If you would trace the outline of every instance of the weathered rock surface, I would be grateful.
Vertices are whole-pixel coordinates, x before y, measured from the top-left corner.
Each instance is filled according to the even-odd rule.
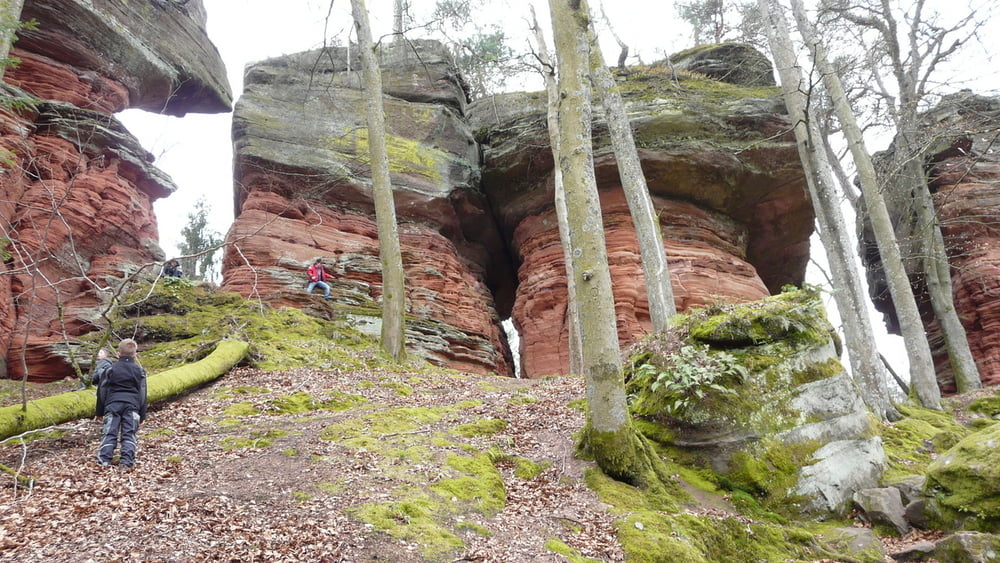
[[[1000,560],[1000,536],[972,531],[963,531],[948,536],[937,542],[932,553],[933,557],[942,563],[994,563]]]
[[[369,174],[365,98],[360,82],[360,63],[345,48],[296,54],[259,63],[248,69],[245,92],[237,104],[233,121],[236,151],[237,215],[224,261],[224,289],[264,299],[276,305],[292,305],[304,299],[305,267],[317,257],[323,257],[335,279],[333,298],[364,323],[363,317],[378,318],[381,293],[381,269]],[[408,341],[412,350],[444,365],[472,371],[513,375],[513,364],[488,283],[509,271],[505,250],[495,230],[486,199],[478,189],[479,164],[478,147],[461,113],[466,98],[446,51],[438,43],[417,41],[403,52],[387,48],[382,61],[389,157],[407,285]]]
[[[925,516],[936,528],[945,530],[972,529],[1000,533],[1000,452],[1000,425],[993,425],[966,437],[931,463],[927,469],[924,490]]]
[[[838,360],[831,329],[817,295],[799,289],[752,303],[710,308],[693,312],[680,326],[646,340],[630,349],[627,391],[634,398],[630,407],[648,437],[678,449],[731,480],[738,487],[776,505],[775,510],[789,510],[812,517],[847,514],[854,492],[877,487],[888,463],[880,438],[874,436],[874,422],[849,376]]]
[[[874,524],[879,524],[891,526],[896,530],[899,535],[903,535],[910,530],[910,524],[905,520],[904,508],[900,491],[895,488],[889,487],[857,490],[852,497],[853,502],[863,511],[865,520]]]
[[[929,139],[925,153],[932,191],[950,260],[955,306],[964,327],[983,382],[988,385],[1000,384],[1000,218],[1000,155],[995,146],[996,135],[1000,128],[1000,98],[989,98],[963,92],[944,98],[939,106],[924,116],[924,127]],[[933,318],[924,283],[919,275],[912,275],[912,279],[934,355],[939,384],[945,392],[955,392],[955,386],[940,330]],[[887,326],[898,333],[898,324],[871,232],[862,226],[862,244],[867,258],[869,283],[873,300],[886,317]],[[910,224],[908,205],[910,198],[906,197],[890,201],[890,211],[904,241],[913,235],[904,229]]]
[[[880,539],[871,528],[836,528],[823,534],[823,538],[833,546],[855,556],[860,560],[881,561],[885,559],[885,551]]]
[[[671,56],[668,64],[678,70],[685,70],[705,75],[715,79],[730,83],[751,86],[775,86],[773,68],[766,56],[747,44],[727,43],[723,44],[699,46]]]
[[[6,72],[4,80],[41,98],[71,102],[78,107],[110,113],[132,107],[181,117],[188,112],[216,113],[230,111],[232,97],[221,58],[205,32],[206,17],[202,0],[193,0],[182,5],[171,2],[126,2],[110,0],[25,0],[22,20],[36,19],[38,29],[21,31],[13,55],[22,59],[21,65]]]
[[[520,333],[522,376],[535,377],[568,372],[565,277],[552,202],[552,169],[543,98],[537,94],[502,95],[471,104],[465,118],[465,95],[445,52],[433,42],[416,42],[419,55],[387,47],[382,62],[391,169],[402,236],[413,328],[426,319],[446,334],[434,351],[412,333],[413,350],[454,367],[510,374],[512,365],[499,321],[510,316]],[[677,91],[671,74],[655,68],[632,75],[625,81],[634,128],[650,190],[661,217],[679,307],[684,308],[720,299],[753,300],[803,279],[813,218],[787,121],[774,88],[747,88],[689,77]],[[343,49],[289,55],[254,65],[247,73],[247,87],[235,111],[237,218],[230,240],[239,242],[224,259],[224,288],[280,303],[299,302],[305,265],[321,255],[333,266],[338,303],[377,305],[380,277],[366,157],[367,141],[358,63]],[[648,309],[637,244],[603,122],[597,121],[595,154],[622,344],[631,343],[649,330]]]
[[[109,114],[130,106],[175,114],[228,111],[230,96],[221,59],[205,35],[202,1],[189,1],[182,10],[170,3],[90,1],[25,1],[23,17],[39,20],[39,30],[24,30],[13,54],[23,60],[19,67],[5,71],[5,81],[22,89],[3,86],[0,95],[28,101],[0,111],[0,147],[4,148],[5,172],[0,179],[0,255],[4,262],[0,283],[0,376],[19,378],[26,372],[33,381],[51,381],[72,374],[68,359],[75,337],[94,329],[119,280],[163,258],[151,202],[176,190],[170,178],[152,165],[153,157]]]
[[[685,79],[676,91],[669,73],[653,70],[638,72],[621,81],[648,186],[661,220],[677,306],[681,310],[719,300],[754,300],[777,291],[784,285],[802,283],[813,216],[783,108],[772,89],[748,89],[707,80]],[[522,375],[529,377],[568,373],[568,333],[564,263],[553,205],[552,160],[546,127],[544,95],[512,94],[475,102],[470,107],[470,119],[484,147],[483,188],[519,268],[511,317],[520,334]],[[603,120],[595,121],[595,164],[618,316],[619,339],[624,347],[650,331],[648,305],[636,239]],[[502,317],[507,315],[506,300],[498,297]]]

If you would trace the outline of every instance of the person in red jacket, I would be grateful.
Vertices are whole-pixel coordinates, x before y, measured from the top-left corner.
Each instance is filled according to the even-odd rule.
[[[307,270],[309,281],[306,292],[311,293],[315,287],[319,287],[324,290],[324,298],[330,299],[330,287],[325,281],[332,276],[325,271],[324,264],[322,259],[317,259]]]

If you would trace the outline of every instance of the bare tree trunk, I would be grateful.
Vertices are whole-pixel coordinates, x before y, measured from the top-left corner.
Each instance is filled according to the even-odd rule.
[[[891,219],[879,189],[871,156],[866,147],[862,134],[838,76],[828,61],[824,45],[818,40],[799,0],[792,0],[793,10],[801,31],[830,95],[857,168],[862,189],[894,304],[899,315],[901,329],[910,364],[911,391],[922,405],[928,408],[941,409],[940,392],[938,387],[931,354],[909,279],[906,272]]]
[[[12,45],[14,41],[24,2],[24,0],[0,0],[0,60],[6,60],[9,56]],[[2,80],[6,65],[0,65],[0,80]]]
[[[613,148],[616,158],[623,189],[629,207],[639,244],[646,285],[650,316],[654,332],[662,332],[668,328],[670,319],[676,312],[668,263],[663,242],[659,219],[648,191],[624,102],[617,86],[603,59],[596,36],[591,27],[591,59],[590,63],[591,77],[602,99]]]
[[[582,346],[580,340],[580,327],[576,291],[572,269],[572,256],[569,239],[565,192],[560,164],[561,155],[558,124],[558,89],[555,77],[555,70],[543,32],[538,24],[533,5],[529,5],[532,19],[532,27],[538,48],[538,57],[542,65],[548,99],[547,108],[547,120],[550,143],[555,165],[553,170],[554,186],[554,201],[565,265],[568,298],[567,303],[569,362],[570,374],[582,374],[583,370]]]
[[[381,347],[397,362],[405,358],[405,296],[404,275],[385,139],[385,121],[383,105],[381,73],[372,42],[367,10],[363,0],[351,0],[353,16],[357,30],[366,97],[366,109],[373,190],[382,269],[382,310]]]
[[[560,165],[566,190],[567,217],[572,255],[572,269],[577,296],[588,403],[587,420],[583,433],[582,442],[603,471],[614,478],[642,487],[655,487],[666,475],[659,460],[633,425],[626,402],[610,274],[606,251],[600,203],[594,174],[591,129],[591,95],[589,79],[589,48],[587,24],[589,9],[585,0],[549,0],[558,60]]]
[[[404,8],[405,0],[394,0],[393,23],[393,28],[394,40],[401,40],[403,33],[403,26]]]
[[[901,187],[911,187],[907,191],[913,194],[913,205],[917,223],[918,246],[922,253],[920,257],[932,309],[941,329],[958,392],[962,393],[982,387],[980,375],[969,345],[965,329],[960,320],[954,305],[954,297],[949,260],[934,206],[933,198],[929,191],[923,168],[922,150],[909,134],[914,126],[909,118],[904,116],[897,136],[893,172]]]
[[[900,415],[891,402],[887,385],[887,376],[875,345],[874,334],[867,312],[865,292],[855,264],[834,181],[821,138],[818,123],[810,109],[802,72],[798,64],[785,18],[775,0],[757,0],[761,13],[770,24],[766,28],[787,107],[793,122],[799,152],[806,174],[807,183],[819,225],[821,237],[834,281],[834,295],[843,323],[853,376],[861,385],[865,402],[881,421],[898,420]]]

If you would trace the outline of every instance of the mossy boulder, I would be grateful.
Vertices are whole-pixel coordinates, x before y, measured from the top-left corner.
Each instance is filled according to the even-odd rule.
[[[1000,426],[995,425],[969,435],[952,448],[941,455],[928,466],[924,491],[928,498],[928,512],[936,527],[947,530],[968,529],[995,533],[1000,532],[1000,444]]]
[[[1000,561],[1000,536],[975,532],[958,532],[943,539],[937,543],[933,552],[933,556],[936,560],[944,562],[985,563]]]
[[[676,455],[713,470],[726,488],[749,492],[762,500],[768,509],[792,514],[842,512],[848,508],[852,491],[877,485],[886,463],[880,440],[874,438],[876,427],[855,385],[838,360],[838,347],[817,293],[811,290],[791,290],[757,302],[713,306],[678,316],[669,331],[653,336],[632,348],[627,387],[640,430]],[[818,467],[837,468],[818,472]]]
[[[747,86],[774,86],[775,82],[772,65],[767,57],[750,45],[737,43],[722,43],[724,44],[703,45],[674,54],[669,59],[675,69],[682,69],[705,75],[720,81]]]

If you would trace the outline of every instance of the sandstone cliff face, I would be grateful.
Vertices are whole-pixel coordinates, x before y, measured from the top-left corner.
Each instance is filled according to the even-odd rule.
[[[678,310],[717,301],[757,300],[787,284],[801,284],[804,275],[813,216],[789,128],[775,90],[744,88],[696,78],[683,79],[676,90],[671,75],[657,70],[634,74],[621,82],[650,193],[660,216]],[[519,266],[511,316],[521,336],[522,375],[530,377],[567,373],[569,363],[564,264],[553,206],[552,161],[545,122],[544,97],[536,94],[515,94],[474,103],[469,114],[484,146],[483,187],[496,214],[499,228]],[[595,163],[614,289],[620,342],[625,346],[641,338],[651,327],[637,242],[603,120],[595,122]]]
[[[511,358],[499,320],[511,317],[521,336],[522,376],[534,377],[567,372],[566,284],[552,203],[552,160],[545,123],[544,98],[536,94],[511,94],[473,103],[465,116],[465,97],[446,54],[435,42],[417,42],[418,58],[386,49],[382,61],[390,158],[407,276],[410,349],[441,364],[477,372],[513,373]],[[367,141],[357,61],[349,61],[345,49],[285,56],[252,66],[234,118],[237,217],[225,259],[223,288],[278,305],[308,306],[325,314],[349,314],[360,323],[375,324],[380,293],[380,266],[366,159]],[[774,88],[747,88],[691,77],[676,91],[673,77],[656,69],[627,78],[630,112],[650,188],[661,217],[680,309],[717,300],[754,300],[803,279],[813,218],[788,124]],[[603,123],[596,124],[596,158],[622,344],[631,343],[649,330],[648,308],[635,237]],[[332,308],[326,308],[319,294],[305,295],[305,267],[322,256],[335,276]]]
[[[248,70],[245,90],[234,113],[236,216],[223,264],[224,289],[264,299],[274,305],[304,305],[322,297],[305,295],[305,268],[316,258],[323,257],[333,277],[333,302],[347,306],[358,323],[377,329],[381,291],[381,270],[367,158],[365,99],[360,82],[360,64],[345,48],[299,54],[261,62]],[[509,270],[504,249],[493,227],[485,198],[478,188],[479,164],[478,148],[463,115],[465,96],[447,52],[437,43],[417,41],[401,52],[389,48],[382,54],[387,140],[407,286],[408,339],[412,350],[442,364],[477,372],[513,373],[513,365],[488,282]]]
[[[204,33],[204,10],[199,0],[187,3],[185,13],[169,3],[162,8],[148,2],[74,1],[25,1],[23,17],[39,20],[39,30],[24,31],[12,54],[22,60],[22,65],[6,71],[3,93],[6,98],[24,97],[28,102],[0,112],[0,138],[6,173],[0,179],[0,251],[4,264],[0,282],[0,375],[19,378],[26,372],[35,381],[51,381],[72,374],[67,358],[75,337],[94,329],[119,280],[163,259],[151,202],[176,190],[170,178],[152,165],[153,157],[109,114],[132,106],[180,116],[189,111],[212,112],[227,111],[231,99],[222,62]]]
[[[927,139],[925,155],[931,188],[950,260],[954,299],[984,385],[1000,384],[1000,242],[1000,158],[994,141],[1000,128],[1000,100],[962,92],[948,97],[922,118]],[[939,328],[933,317],[925,286],[918,274],[912,280],[934,355],[939,382],[944,392],[955,392],[955,384]],[[862,244],[867,248],[869,277],[873,299],[891,329],[898,326],[895,310],[888,294],[871,232],[862,229]],[[890,208],[896,223],[903,226],[909,225],[907,205],[898,202]]]
[[[37,30],[23,30],[12,54],[23,60],[20,66],[5,73],[5,80],[41,98],[65,101],[82,108],[111,113],[132,107],[180,117],[188,112],[217,113],[230,111],[232,97],[221,58],[205,33],[206,14],[201,0],[193,0],[181,6],[171,2],[126,2],[115,0],[25,0],[22,20],[36,19],[39,23]]]

